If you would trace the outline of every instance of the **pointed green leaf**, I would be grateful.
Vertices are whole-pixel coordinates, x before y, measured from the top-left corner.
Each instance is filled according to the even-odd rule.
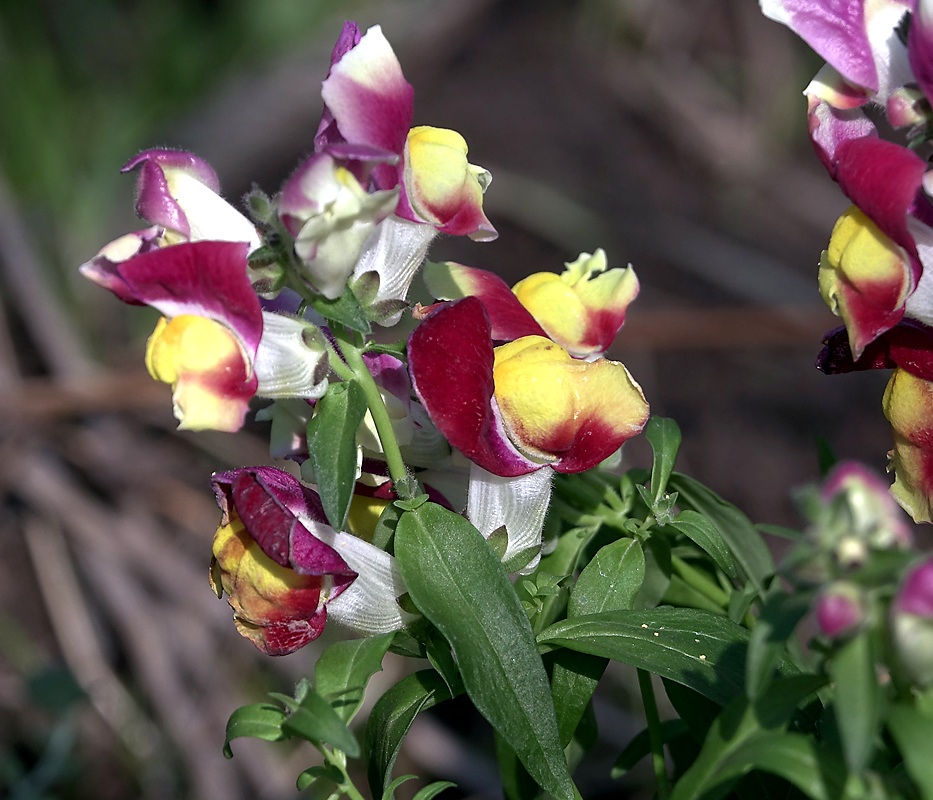
[[[723,705],[744,691],[745,658],[749,631],[725,617],[693,609],[660,607],[645,611],[618,611],[572,618],[552,625],[537,637],[540,645],[556,645],[613,659],[679,682]],[[779,666],[786,674],[797,671],[788,661]]]
[[[679,473],[673,473],[669,481],[668,489],[678,492],[678,506],[699,512],[714,524],[724,539],[735,560],[762,596],[766,594],[766,581],[776,570],[770,552],[755,527],[741,511],[692,478]]]
[[[665,528],[673,528],[690,539],[711,557],[719,568],[730,578],[735,579],[737,575],[735,564],[731,553],[718,528],[700,513],[688,509],[677,515]]]
[[[366,687],[372,675],[382,670],[382,660],[396,634],[392,633],[333,643],[319,657],[315,666],[315,687],[317,692],[329,702],[343,721],[349,722],[358,711],[362,703]]]
[[[344,752],[349,757],[354,758],[359,757],[360,750],[358,742],[329,702],[315,691],[309,688],[299,707],[282,723],[282,731],[290,736],[297,736],[317,745],[326,744]]]
[[[452,646],[467,692],[476,707],[513,749],[540,786],[559,800],[573,800],[574,790],[560,743],[550,688],[529,621],[507,573],[481,534],[466,519],[431,502],[401,517],[396,533],[396,557],[409,593],[423,614],[437,627]]]
[[[340,297],[332,300],[320,295],[315,295],[311,302],[312,307],[327,320],[337,322],[355,331],[365,334],[370,334],[372,329],[366,314],[350,287],[348,286]]]
[[[631,739],[615,762],[610,773],[613,779],[621,778],[626,774],[643,758],[651,752],[650,738],[648,728],[641,731]],[[663,721],[660,728],[661,738],[665,744],[671,740],[688,732],[688,728],[682,719],[673,719]]]
[[[765,758],[752,744],[764,736],[772,745],[786,735],[783,730],[792,717],[798,705],[808,697],[825,682],[821,676],[797,675],[775,683],[776,693],[752,704],[745,696],[739,695],[715,719],[705,737],[701,751],[689,769],[685,772],[672,791],[671,800],[691,800],[702,796],[718,785],[735,779],[763,763]],[[808,785],[814,785],[813,775],[803,775],[806,767],[798,764],[796,777]],[[814,774],[819,777],[819,770],[814,768]],[[748,751],[755,755],[754,759],[749,756]]]
[[[645,574],[642,584],[634,602],[635,608],[644,609],[649,609],[657,606],[667,591],[671,581],[672,566],[671,559],[671,542],[667,537],[657,536],[652,536],[644,542]]]
[[[652,507],[656,506],[667,489],[668,480],[671,474],[681,441],[680,430],[675,420],[653,416],[649,421],[645,429],[645,437],[651,445],[653,450],[653,462],[651,476]]]
[[[933,718],[925,715],[918,709],[907,705],[899,704],[890,709],[887,722],[890,731],[903,757],[908,773],[915,782],[923,800],[933,800],[933,760],[930,756],[930,747],[933,740]]]
[[[876,671],[874,653],[868,633],[860,633],[834,653],[828,664],[828,670],[835,687],[833,707],[838,721],[839,731],[846,763],[852,772],[858,773],[870,763],[875,747],[875,740],[881,721],[882,694]]]
[[[357,471],[357,434],[367,409],[364,391],[356,380],[330,384],[324,396],[318,401],[315,415],[307,425],[309,456],[324,511],[331,526],[340,532],[343,528],[353,493]]]
[[[395,789],[402,784],[411,780],[417,780],[417,776],[412,774],[408,774],[399,777],[392,781],[385,789],[382,795],[382,800],[391,800],[394,794]]]
[[[283,732],[282,725],[286,718],[286,714],[282,708],[268,704],[261,703],[241,707],[235,710],[228,719],[223,750],[225,757],[229,759],[233,757],[230,743],[233,739],[241,737],[249,737],[261,739],[267,741],[277,741],[287,738],[287,734]]]
[[[601,548],[581,573],[571,593],[568,608],[568,617],[619,609],[631,609],[644,577],[645,558],[638,540],[623,538]],[[609,660],[586,654],[562,650],[555,655],[551,682],[562,747],[569,744]]]
[[[571,593],[568,605],[568,617],[586,614],[633,608],[633,603],[644,579],[645,567],[645,557],[640,543],[636,539],[622,538],[601,548],[581,573]]]
[[[452,697],[444,679],[434,670],[426,669],[407,676],[392,687],[377,701],[369,717],[364,735],[364,750],[367,760],[367,778],[373,798],[382,796],[391,783],[391,772],[405,736],[419,713]]]
[[[771,595],[766,601],[750,638],[746,671],[747,691],[750,698],[754,699],[762,695],[768,687],[773,672],[778,663],[786,656],[786,642],[793,633],[797,625],[810,608],[812,600],[812,593],[799,591],[789,594],[782,591]]]
[[[431,800],[442,791],[449,788],[455,788],[457,784],[447,781],[436,781],[424,787],[415,794],[413,800]]]

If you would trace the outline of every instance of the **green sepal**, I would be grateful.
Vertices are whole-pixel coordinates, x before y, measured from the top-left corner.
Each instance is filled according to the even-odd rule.
[[[350,504],[353,497],[357,472],[357,435],[367,409],[367,403],[364,391],[356,380],[330,384],[325,394],[317,403],[317,410],[307,427],[309,456],[324,511],[331,526],[337,531],[343,530]]]
[[[478,711],[516,752],[520,760],[539,785],[559,800],[573,800],[574,789],[560,743],[550,688],[529,621],[506,572],[480,532],[463,517],[433,503],[427,503],[401,518],[396,534],[396,558],[406,586],[422,613],[436,626],[452,646],[466,690]]]
[[[235,710],[228,719],[223,750],[224,756],[229,759],[234,756],[230,744],[233,739],[243,737],[257,738],[267,741],[278,741],[287,738],[288,734],[283,731],[283,724],[286,719],[286,712],[280,707],[265,703],[260,703],[241,707]]]
[[[404,512],[393,502],[387,504],[382,511],[375,526],[371,543],[375,546],[389,553],[394,555],[394,541],[395,531],[399,520]]]

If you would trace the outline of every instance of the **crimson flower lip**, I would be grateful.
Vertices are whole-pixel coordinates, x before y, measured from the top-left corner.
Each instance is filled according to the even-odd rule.
[[[596,466],[644,427],[650,413],[640,389],[622,365],[611,361],[584,362],[572,358],[558,345],[538,336],[521,339],[495,352],[489,318],[481,302],[473,296],[440,305],[423,320],[409,338],[408,355],[413,388],[434,423],[453,446],[486,471],[506,478],[524,475],[548,465],[559,472],[579,472]]]

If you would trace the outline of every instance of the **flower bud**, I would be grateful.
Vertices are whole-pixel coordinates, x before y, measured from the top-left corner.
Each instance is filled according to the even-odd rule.
[[[854,630],[864,620],[864,608],[862,599],[858,588],[851,584],[842,582],[837,582],[826,588],[818,597],[815,610],[816,620],[822,632],[831,639],[836,639]]]
[[[909,572],[892,604],[891,610],[895,645],[902,664],[912,679],[923,686],[933,683],[933,558],[929,558]]]

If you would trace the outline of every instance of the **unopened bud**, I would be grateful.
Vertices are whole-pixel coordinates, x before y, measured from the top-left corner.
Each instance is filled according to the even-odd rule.
[[[835,583],[827,588],[818,598],[815,611],[818,624],[822,632],[831,639],[836,639],[854,630],[862,621],[864,617],[864,609],[860,592],[854,585],[847,583]]]
[[[927,560],[909,572],[892,604],[893,629],[896,648],[903,665],[911,677],[922,687],[933,683],[933,558]]]

